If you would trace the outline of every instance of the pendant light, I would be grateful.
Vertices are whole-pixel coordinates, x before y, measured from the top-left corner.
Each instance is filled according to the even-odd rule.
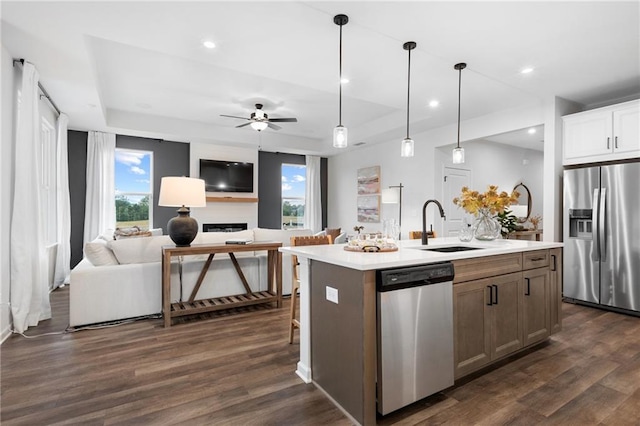
[[[333,135],[333,147],[338,148],[343,148],[347,147],[348,139],[348,129],[342,125],[341,117],[342,115],[342,26],[348,23],[348,16],[343,14],[334,15],[334,23],[340,27],[340,42],[339,79],[339,124],[334,128]]]
[[[454,69],[459,71],[459,87],[458,110],[458,118],[457,141],[457,147],[453,149],[453,164],[463,164],[465,160],[464,155],[464,149],[460,147],[460,114],[461,92],[461,74],[462,70],[466,68],[467,64],[465,63],[459,63],[454,65]]]
[[[407,90],[407,126],[406,124],[407,131],[406,138],[402,140],[401,147],[401,157],[414,157],[414,141],[410,138],[409,133],[409,123],[410,101],[410,79],[411,57],[411,52],[417,45],[415,41],[410,41],[403,44],[403,48],[408,51],[408,67]]]

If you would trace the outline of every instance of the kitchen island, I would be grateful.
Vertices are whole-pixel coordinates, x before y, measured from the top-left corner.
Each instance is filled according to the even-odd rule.
[[[458,379],[509,355],[543,341],[561,328],[560,308],[562,280],[562,243],[510,240],[462,243],[456,238],[438,238],[429,241],[429,246],[422,246],[419,240],[401,241],[399,250],[394,252],[362,253],[344,251],[344,245],[285,247],[279,250],[296,254],[300,261],[300,359],[295,372],[307,383],[313,382],[357,424],[376,424],[376,380],[378,364],[378,348],[376,270],[453,262],[454,271],[451,308],[453,315],[453,375]],[[472,248],[464,251],[441,252],[422,249],[440,249],[454,246]]]

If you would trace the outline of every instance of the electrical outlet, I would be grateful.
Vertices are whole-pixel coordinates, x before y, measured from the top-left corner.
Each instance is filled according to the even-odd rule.
[[[335,288],[331,288],[333,287],[326,286],[326,299],[331,302],[338,304],[338,290]]]

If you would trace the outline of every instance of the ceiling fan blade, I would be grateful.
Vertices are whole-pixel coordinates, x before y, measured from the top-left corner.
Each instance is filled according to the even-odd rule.
[[[247,122],[249,123],[247,123],[242,124],[234,127],[239,128],[247,126],[251,124],[251,122]]]
[[[274,130],[280,130],[281,128],[282,127],[273,124],[269,122],[267,122],[268,127]]]
[[[268,122],[297,122],[297,118],[269,118]]]
[[[221,114],[220,116],[222,117],[237,118],[237,119],[250,120],[249,118],[236,116],[228,115]]]

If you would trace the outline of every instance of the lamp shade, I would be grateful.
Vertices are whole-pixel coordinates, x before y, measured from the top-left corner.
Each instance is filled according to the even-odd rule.
[[[399,201],[399,192],[400,191],[395,188],[386,188],[388,189],[383,189],[381,195],[381,202],[384,204],[397,204]]]
[[[206,207],[205,181],[201,179],[185,177],[162,177],[158,204],[159,206],[176,207],[186,206],[191,207]]]
[[[413,139],[409,138],[404,138],[401,144],[401,157],[413,157],[414,155],[414,143]]]

